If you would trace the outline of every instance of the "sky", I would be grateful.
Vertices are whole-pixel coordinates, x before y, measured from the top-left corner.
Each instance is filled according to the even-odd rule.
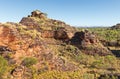
[[[48,14],[48,17],[51,18],[64,21],[65,22],[73,26],[111,26],[117,24],[115,23],[120,23],[120,0],[0,0],[0,22],[18,22],[23,18],[21,17],[25,17],[29,15],[30,15],[31,12],[36,9]]]

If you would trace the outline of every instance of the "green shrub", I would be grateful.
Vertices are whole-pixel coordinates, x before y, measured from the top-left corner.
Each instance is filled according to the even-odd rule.
[[[24,66],[29,67],[37,63],[37,59],[33,57],[28,57],[24,59],[22,63]]]
[[[103,66],[103,64],[101,60],[96,60],[98,61],[94,61],[91,65],[91,67],[95,68],[99,68]]]
[[[8,64],[7,60],[5,60],[1,55],[0,57],[0,78],[4,73],[5,75],[5,73],[7,70]]]

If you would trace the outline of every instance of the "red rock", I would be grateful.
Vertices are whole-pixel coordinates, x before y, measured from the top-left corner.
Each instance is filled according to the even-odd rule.
[[[46,38],[54,38],[54,31],[50,30],[46,30],[41,32],[41,37]]]

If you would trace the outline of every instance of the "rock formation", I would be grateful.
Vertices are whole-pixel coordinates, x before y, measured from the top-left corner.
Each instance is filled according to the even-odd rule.
[[[72,38],[73,34],[75,31],[75,29],[69,25],[61,21],[57,20],[50,19],[46,17],[42,17],[40,16],[43,15],[45,16],[45,14],[37,10],[35,11],[33,11],[29,17],[26,17],[22,18],[21,22],[20,20],[20,24],[27,26],[27,28],[31,29],[35,29],[42,33],[41,36],[45,38],[49,38],[62,39],[68,39]]]
[[[24,75],[24,68],[25,70],[29,70],[30,69],[25,69],[21,64],[23,59],[27,57],[36,57],[39,62],[33,66],[36,68],[42,70],[51,70],[70,71],[74,71],[79,69],[79,67],[75,64],[68,60],[67,59],[67,58],[60,56],[61,53],[61,55],[65,52],[62,52],[58,49],[55,48],[62,46],[66,49],[67,45],[73,45],[77,50],[81,51],[86,54],[92,55],[96,55],[96,54],[104,56],[110,54],[110,51],[101,44],[94,33],[92,33],[87,30],[79,32],[76,31],[75,28],[74,28],[67,24],[61,21],[57,20],[50,19],[43,13],[37,10],[38,11],[33,11],[29,17],[25,17],[19,22],[21,23],[13,23],[9,22],[5,24],[0,24],[0,54],[3,55],[4,55],[5,52],[11,52],[12,56],[10,56],[8,55],[10,54],[5,54],[5,56],[8,56],[14,61],[15,66],[16,66],[11,73],[15,79],[19,78],[18,79],[22,78],[22,75]],[[72,52],[76,54],[76,50],[72,50],[74,51]],[[10,62],[11,62],[9,59],[7,60]],[[79,52],[77,53],[82,53],[80,52]]]
[[[73,37],[70,41],[72,42],[70,43],[76,46],[80,49],[83,50],[84,53],[92,55],[98,54],[101,55],[106,55],[111,54],[109,50],[102,45],[96,36],[93,32],[91,34],[91,32],[87,30],[83,30],[85,31],[77,32],[75,33]]]
[[[120,29],[120,24],[119,23],[111,27],[111,29]]]
[[[38,11],[40,10],[36,10],[32,12],[31,11],[31,16],[29,17],[33,17],[42,18],[46,18],[46,14],[42,12]]]

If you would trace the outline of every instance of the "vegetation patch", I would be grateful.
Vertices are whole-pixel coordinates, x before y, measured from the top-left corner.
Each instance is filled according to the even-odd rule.
[[[2,76],[7,72],[8,68],[8,63],[6,59],[4,59],[1,55],[0,58],[0,78]]]
[[[36,58],[32,57],[26,57],[22,62],[23,65],[27,67],[29,67],[36,64],[38,62]]]

